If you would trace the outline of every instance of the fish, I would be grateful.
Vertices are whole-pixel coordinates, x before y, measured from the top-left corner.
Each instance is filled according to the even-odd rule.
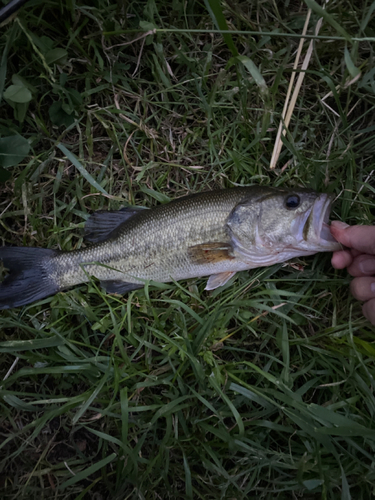
[[[237,272],[284,262],[292,258],[339,250],[341,246],[332,236],[329,227],[329,217],[332,200],[330,195],[300,188],[288,189],[260,186],[250,186],[203,192],[176,199],[167,204],[162,204],[149,209],[131,206],[115,211],[96,211],[87,219],[85,227],[85,238],[90,244],[78,250],[64,251],[42,248],[0,246],[0,259],[8,272],[0,287],[0,310],[23,306],[74,286],[89,282],[92,276],[96,278],[107,293],[122,294],[141,288],[150,281],[163,283],[201,277],[209,276],[205,290],[212,290],[225,285]]]

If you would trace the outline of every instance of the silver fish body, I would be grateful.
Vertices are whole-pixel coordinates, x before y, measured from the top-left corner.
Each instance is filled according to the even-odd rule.
[[[210,276],[206,289],[212,289],[224,284],[238,271],[274,264],[298,256],[310,255],[320,251],[331,251],[339,249],[339,245],[330,235],[328,220],[331,200],[328,195],[300,189],[290,190],[255,186],[201,193],[178,199],[170,203],[147,210],[130,208],[116,212],[96,213],[87,222],[87,240],[97,242],[77,251],[61,252],[31,248],[0,248],[0,257],[11,272],[0,287],[0,308],[14,307],[88,281],[92,275],[99,279],[106,290],[111,293],[123,293],[143,286],[146,281],[166,282],[202,276]],[[22,280],[32,290],[22,296],[13,297],[12,288],[17,287],[20,292]],[[36,272],[39,276],[39,285],[32,278]]]

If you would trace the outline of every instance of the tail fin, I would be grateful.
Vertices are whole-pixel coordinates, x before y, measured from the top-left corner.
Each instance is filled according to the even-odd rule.
[[[9,274],[0,285],[0,309],[6,309],[21,306],[56,293],[59,289],[58,284],[49,276],[51,267],[49,260],[60,252],[54,250],[28,247],[0,247],[0,261],[2,261],[5,268],[9,270]]]

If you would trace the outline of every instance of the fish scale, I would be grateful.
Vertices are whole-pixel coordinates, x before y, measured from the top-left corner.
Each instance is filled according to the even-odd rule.
[[[187,248],[207,242],[231,242],[225,225],[230,212],[248,194],[248,188],[204,193],[183,198],[172,203],[156,207],[138,214],[120,227],[115,238],[82,250],[56,255],[55,269],[51,277],[58,280],[61,289],[87,281],[91,274],[101,280],[120,280],[137,283],[136,276],[142,280],[150,280],[163,282],[218,273],[224,270],[240,270],[247,267],[242,263],[218,262],[203,266],[192,263],[188,255]],[[86,265],[91,262],[98,262],[116,270],[111,270],[101,265]],[[86,263],[83,271],[78,268]]]
[[[328,195],[302,189],[290,190],[259,186],[252,186],[200,193],[175,200],[171,203],[148,209],[132,207],[115,212],[97,212],[87,221],[88,240],[97,242],[84,248],[70,252],[24,247],[0,247],[0,259],[10,272],[0,286],[0,309],[26,304],[68,288],[89,281],[91,276],[97,277],[108,292],[122,293],[142,287],[145,281],[165,282],[210,275],[206,289],[212,289],[223,285],[238,271],[274,264],[298,256],[310,255],[320,251],[338,250],[339,246],[331,237],[327,223],[331,201]]]

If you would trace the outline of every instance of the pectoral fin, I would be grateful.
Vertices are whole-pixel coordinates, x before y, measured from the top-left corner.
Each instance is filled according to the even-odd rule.
[[[235,272],[222,272],[222,273],[211,275],[208,280],[205,290],[212,290],[224,285],[226,283],[237,273]]]
[[[144,207],[137,207],[131,206],[129,207],[125,207],[117,211],[97,211],[92,214],[86,222],[84,230],[85,231],[84,236],[87,241],[94,243],[100,242],[106,240],[116,228],[145,209]]]
[[[193,246],[188,248],[188,253],[192,263],[202,265],[206,264],[219,262],[224,260],[233,259],[234,257],[232,253],[232,246],[227,243],[214,243],[207,243]]]

